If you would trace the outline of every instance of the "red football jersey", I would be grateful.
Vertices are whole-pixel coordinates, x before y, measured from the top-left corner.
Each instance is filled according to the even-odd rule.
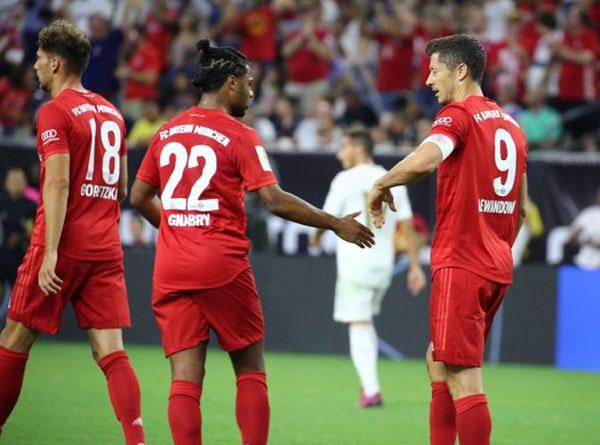
[[[155,260],[154,280],[163,287],[180,290],[186,290],[219,287],[233,280],[248,264],[247,255],[250,243],[246,235],[246,218],[244,206],[244,190],[252,191],[277,182],[256,132],[221,110],[192,107],[162,126],[153,139],[137,174],[138,179],[161,190],[161,216]]]
[[[445,267],[453,267],[465,269],[498,283],[510,283],[512,279],[512,260],[511,247],[516,235],[519,211],[519,191],[523,175],[526,171],[527,151],[525,136],[516,122],[493,101],[485,97],[471,96],[464,101],[450,104],[440,110],[432,127],[431,134],[444,134],[454,141],[455,149],[438,167],[436,210],[436,227],[432,245],[431,262],[432,271]]]
[[[70,153],[70,180],[67,210],[59,247],[61,253],[76,259],[101,261],[122,258],[122,251],[118,227],[120,212],[118,197],[121,157],[127,154],[125,126],[121,114],[113,105],[98,94],[67,89],[39,108],[37,123],[37,144],[41,167],[41,192],[42,198],[38,207],[31,245],[45,245],[45,226],[43,201],[46,159],[51,155],[59,153]]]

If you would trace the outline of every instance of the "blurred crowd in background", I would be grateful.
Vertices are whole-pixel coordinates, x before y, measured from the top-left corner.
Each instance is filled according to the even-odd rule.
[[[48,96],[37,87],[34,70],[37,32],[54,19],[68,18],[88,34],[92,44],[91,62],[83,78],[85,87],[104,95],[120,107],[127,119],[130,147],[144,149],[157,127],[177,113],[197,103],[198,97],[188,81],[195,69],[196,41],[208,37],[217,45],[232,45],[242,50],[252,62],[256,98],[244,121],[258,130],[267,149],[308,152],[331,152],[337,150],[343,128],[357,124],[370,128],[376,142],[375,154],[407,154],[427,133],[439,106],[425,84],[429,64],[424,48],[430,39],[464,31],[480,38],[488,53],[487,73],[484,82],[485,94],[495,99],[520,122],[527,135],[530,150],[599,151],[600,135],[597,124],[600,111],[600,1],[520,0],[457,1],[407,0],[323,0],[3,0],[0,9],[0,135],[23,140],[35,135],[35,111]]]
[[[329,153],[337,151],[343,130],[356,124],[370,129],[376,143],[375,155],[406,155],[427,135],[439,106],[425,83],[429,61],[424,49],[429,40],[459,32],[477,35],[488,52],[488,65],[483,85],[485,94],[495,99],[519,122],[527,135],[530,151],[599,152],[600,137],[600,0],[489,0],[485,1],[415,0],[68,0],[2,0],[0,7],[0,144],[34,147],[36,110],[49,96],[38,87],[33,68],[38,32],[53,20],[63,18],[73,21],[89,36],[92,47],[90,63],[83,77],[84,86],[107,97],[121,109],[127,121],[130,150],[144,150],[158,127],[179,112],[198,103],[199,96],[188,81],[196,69],[196,41],[209,37],[216,45],[235,45],[252,61],[255,99],[244,120],[258,131],[265,146],[270,152]],[[12,281],[28,243],[39,194],[39,164],[4,170],[0,162],[0,268],[0,295],[5,280]],[[570,240],[576,248],[587,246],[594,249],[593,266],[600,267],[599,193],[582,226],[564,227],[558,262],[562,261],[562,245]],[[275,241],[265,239],[268,231],[275,240],[283,237],[277,219],[268,220],[265,211],[256,202],[247,202],[248,230],[256,250],[274,250]],[[133,248],[152,248],[156,232],[131,210],[124,210],[121,224],[123,244]],[[530,239],[539,239],[545,228],[532,202],[532,219],[520,250],[525,251]],[[426,245],[430,231],[423,217],[414,224]],[[297,245],[296,227],[287,227],[290,241]]]

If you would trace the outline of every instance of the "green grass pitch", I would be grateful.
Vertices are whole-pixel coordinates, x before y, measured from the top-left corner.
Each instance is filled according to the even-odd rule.
[[[358,384],[349,358],[342,357],[269,353],[266,358],[272,410],[270,444],[281,445],[428,444],[427,422],[429,387],[422,361],[393,362],[383,359],[380,368],[385,405],[382,409],[362,411],[355,407],[358,391]],[[120,429],[111,410],[102,374],[93,362],[86,344],[57,343],[45,341],[35,346],[30,359],[22,396],[0,439],[0,445],[109,445],[122,443]],[[493,419],[493,445],[600,445],[600,374],[561,372],[550,368],[502,365],[486,367],[484,376]],[[227,356],[220,351],[210,350],[202,401],[203,413],[203,435],[205,444],[236,444],[240,442],[234,416],[234,378]],[[159,347],[131,346],[127,349],[142,385],[143,411],[148,445],[165,445],[171,443],[166,416],[166,407],[169,384],[169,367]]]

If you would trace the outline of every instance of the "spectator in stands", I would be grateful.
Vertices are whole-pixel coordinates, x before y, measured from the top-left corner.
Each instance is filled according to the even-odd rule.
[[[26,117],[31,94],[31,86],[32,82],[31,75],[31,67],[26,68],[16,66],[11,68],[8,76],[0,79],[0,135],[4,135],[9,136],[14,134],[19,126],[23,123]]]
[[[90,61],[82,79],[83,85],[88,89],[102,95],[112,102],[116,101],[119,90],[119,81],[115,74],[119,59],[119,52],[128,28],[129,12],[129,6],[130,0],[126,0],[122,22],[119,27],[113,27],[112,20],[112,11],[110,7],[102,7],[92,6],[92,10],[89,16],[89,33],[91,48]]]
[[[256,130],[260,137],[260,141],[267,150],[276,148],[277,133],[273,124],[268,118],[261,116],[257,116],[253,106],[246,111],[244,116],[241,120],[247,125]]]
[[[357,91],[356,91],[351,88],[347,88],[342,92],[343,112],[338,122],[341,126],[346,127],[356,124],[362,124],[365,128],[370,128],[377,125],[379,120],[377,115],[371,106],[363,101]]]
[[[545,104],[545,94],[543,89],[535,89],[528,92],[525,98],[525,102],[527,107],[517,118],[526,136],[529,150],[549,150],[558,148],[558,146],[562,132],[561,118],[558,112]]]
[[[398,2],[393,3],[392,10],[388,10],[385,3],[379,1],[374,3],[374,21],[370,24],[364,16],[361,28],[362,34],[375,39],[379,43],[378,56],[377,79],[377,88],[380,94],[381,110],[390,111],[394,109],[398,100],[410,94],[413,86],[413,66],[414,54],[413,47],[414,35],[417,22],[414,13],[406,6]]]
[[[496,99],[497,103],[509,114],[514,118],[518,120],[520,115],[522,111],[522,108],[517,101],[517,90],[518,86],[512,83],[505,83],[499,86]]]
[[[124,244],[126,247],[142,249],[151,247],[152,245],[149,239],[147,229],[147,224],[145,221],[137,211],[130,211],[127,223],[127,228],[128,232],[124,237]]]
[[[562,30],[557,28],[557,22],[554,13],[548,11],[544,11],[537,16],[536,27],[539,38],[534,46],[532,59],[527,72],[526,85],[526,89],[529,91],[542,88],[546,89],[549,98],[558,96],[558,81],[556,67],[552,64],[553,52],[552,48],[562,39]]]
[[[579,252],[574,258],[575,264],[584,269],[600,269],[600,189],[599,187],[595,201],[591,206],[584,209],[577,217],[571,226],[572,232],[571,239],[571,243],[579,247]]]
[[[128,31],[125,51],[127,56],[117,69],[116,74],[119,79],[124,82],[124,88],[122,110],[126,118],[134,121],[141,117],[142,107],[145,100],[155,100],[158,95],[158,81],[162,66],[162,57],[157,50],[147,39],[144,27],[137,26]]]
[[[23,258],[31,236],[36,210],[36,204],[24,196],[27,185],[27,180],[24,170],[20,168],[12,168],[7,171],[4,183],[4,189],[0,196],[0,306],[2,306],[5,285],[12,287],[15,281],[17,270]]]
[[[428,42],[436,38],[444,37],[453,34],[453,29],[450,19],[438,5],[430,4],[424,8],[415,31],[414,48],[415,53],[419,59],[419,68],[420,78],[417,87],[417,102],[423,112],[433,117],[440,108],[440,106],[431,88],[427,87],[425,83],[429,73],[429,57],[426,52],[425,48]]]
[[[586,26],[588,19],[578,6],[573,6],[568,13],[563,40],[559,42],[554,42],[551,46],[554,58],[559,62],[559,100],[557,104],[559,111],[563,112],[580,106],[598,99],[598,92],[596,67],[600,54],[600,45],[596,33]]]
[[[323,98],[317,102],[304,119],[302,119],[294,133],[297,149],[306,152],[335,152],[341,143],[342,131],[336,124],[333,114],[333,104],[329,99]]]
[[[32,65],[35,61],[37,48],[37,36],[40,30],[51,22],[59,14],[58,6],[60,6],[60,2],[55,2],[52,0],[31,0],[24,2],[26,10],[22,31],[22,36],[24,55],[24,63]]]
[[[296,130],[300,121],[300,118],[296,111],[296,103],[294,99],[286,96],[282,96],[277,99],[273,109],[273,114],[269,116],[269,118],[275,127],[277,134],[277,145],[281,150],[295,148],[296,145],[293,139]]]
[[[286,64],[287,82],[285,88],[286,94],[298,99],[301,111],[306,113],[327,91],[327,77],[331,60],[333,56],[334,38],[332,34],[320,25],[320,12],[318,2],[310,1],[304,1],[299,10],[300,18],[300,29],[291,32],[285,38],[282,50],[282,54]]]
[[[200,26],[201,18],[193,11],[188,11],[179,17],[179,31],[173,39],[170,50],[170,63],[171,79],[173,73],[180,73],[182,72],[191,73],[195,65],[196,51],[196,43],[200,38]]]
[[[160,71],[162,72],[166,65],[172,38],[177,33],[177,23],[178,11],[170,5],[169,0],[151,0],[151,8],[145,17],[143,23],[144,28],[146,32],[146,41],[148,45],[156,50],[160,58]]]
[[[138,148],[145,149],[156,132],[165,121],[165,119],[161,116],[161,112],[158,102],[151,100],[149,100],[144,102],[142,109],[142,117],[135,121],[128,135],[128,142],[131,148]]]

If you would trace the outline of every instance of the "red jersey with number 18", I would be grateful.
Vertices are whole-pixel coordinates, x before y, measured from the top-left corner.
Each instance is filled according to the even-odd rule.
[[[526,171],[527,153],[525,136],[516,121],[491,99],[478,96],[470,96],[464,101],[451,103],[440,110],[432,127],[431,134],[442,134],[452,138],[455,147],[450,156],[441,163],[438,170],[435,233],[432,245],[431,264],[433,273],[440,268],[453,267],[465,269],[497,283],[512,283],[512,260],[511,247],[516,235],[519,211],[519,191],[523,175]]]
[[[31,244],[43,246],[45,242],[45,227],[43,197],[47,157],[64,152],[70,155],[69,175],[70,179],[67,210],[59,246],[59,252],[75,259],[101,261],[122,258],[122,251],[118,227],[120,215],[118,196],[121,157],[127,154],[124,121],[119,111],[100,95],[88,91],[82,92],[71,89],[66,89],[40,108],[37,119],[37,144],[41,167],[41,192],[42,198],[38,207]]]
[[[249,241],[246,235],[246,217],[244,207],[244,190],[252,191],[277,182],[270,166],[267,155],[256,132],[221,110],[192,107],[163,125],[155,135],[137,173],[137,178],[161,190],[161,215],[153,280],[163,288],[178,290],[188,290],[219,287],[230,282],[249,265],[247,257]]]

